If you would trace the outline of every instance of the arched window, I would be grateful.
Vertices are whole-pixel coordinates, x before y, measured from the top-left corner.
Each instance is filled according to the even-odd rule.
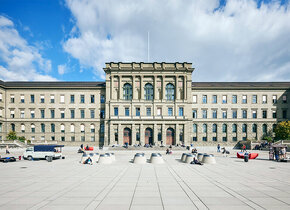
[[[254,124],[252,126],[252,132],[255,133],[257,132],[257,126],[258,125]]]
[[[266,134],[267,132],[267,126],[268,125],[264,124],[262,126],[263,133]]]
[[[244,124],[242,126],[242,131],[243,133],[247,133],[247,126],[248,125]]]
[[[95,126],[96,125],[92,124],[90,125],[91,133],[94,133],[95,131]]]
[[[45,124],[43,123],[41,123],[41,132],[43,132],[44,134],[45,130]]]
[[[144,96],[145,100],[153,100],[154,94],[153,85],[149,83],[147,83],[144,88]]]
[[[0,123],[0,132],[2,132],[2,123]]]
[[[55,124],[52,123],[51,126],[51,132],[55,132]]]
[[[212,132],[215,133],[217,133],[217,124],[213,124],[212,128]]]
[[[235,133],[237,132],[237,126],[238,125],[234,124],[232,126],[232,132]]]
[[[15,132],[15,124],[12,123],[11,126],[11,130]]]
[[[81,133],[84,133],[85,131],[85,126],[86,125],[82,124],[80,126]]]
[[[203,124],[203,133],[207,133],[207,124]]]
[[[21,124],[21,132],[24,133],[25,131],[25,125],[23,124]]]
[[[128,83],[126,83],[125,85],[124,83],[123,90],[123,96],[124,100],[132,100],[132,85]]]
[[[74,124],[71,124],[70,130],[73,134],[75,132],[75,128]]]
[[[173,84],[170,83],[166,85],[166,99],[169,100],[174,100],[175,98],[175,88]]]
[[[227,126],[228,125],[224,124],[223,123],[222,128],[223,133],[226,133],[227,131]]]
[[[193,124],[193,133],[197,133],[197,124]]]
[[[61,132],[64,133],[65,131],[65,125],[63,124],[61,124],[60,128],[61,126]]]
[[[275,132],[275,130],[277,126],[277,124],[273,124],[272,127],[273,132]]]
[[[33,124],[31,124],[31,132],[34,133],[35,133],[35,125]]]

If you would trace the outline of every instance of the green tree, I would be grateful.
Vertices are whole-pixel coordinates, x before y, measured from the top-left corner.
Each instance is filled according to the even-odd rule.
[[[20,136],[19,138],[18,136],[18,140],[22,142],[25,142],[26,138],[24,136]]]
[[[16,132],[14,131],[10,131],[7,136],[7,140],[16,140],[17,138]]]
[[[284,122],[280,122],[275,129],[276,137],[279,140],[290,140],[290,122],[288,121],[282,121]]]

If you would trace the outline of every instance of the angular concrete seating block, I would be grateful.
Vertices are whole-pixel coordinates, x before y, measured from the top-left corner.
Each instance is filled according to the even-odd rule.
[[[112,160],[110,156],[106,154],[101,154],[98,161],[99,164],[111,164],[112,162]]]
[[[160,164],[164,163],[162,156],[160,153],[152,153],[151,155],[150,162],[154,164]]]
[[[181,157],[181,161],[184,162],[185,162],[186,158],[186,157],[188,153],[183,153]]]
[[[94,158],[93,163],[94,163],[98,162],[100,154],[99,153],[95,153],[94,156]]]
[[[203,157],[202,162],[206,164],[216,164],[216,161],[214,155],[210,154],[210,155],[208,154],[204,154]]]
[[[203,162],[202,161],[204,154],[205,153],[198,153],[197,158],[199,162]]]
[[[187,154],[186,157],[185,163],[191,163],[193,161],[194,155],[191,154]]]
[[[134,157],[133,163],[138,164],[145,164],[146,162],[146,158],[144,154],[145,153],[136,153]]]

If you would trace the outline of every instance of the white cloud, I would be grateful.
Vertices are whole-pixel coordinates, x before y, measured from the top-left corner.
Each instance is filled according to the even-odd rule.
[[[67,0],[67,6],[71,11],[75,19],[75,25],[68,39],[63,43],[64,50],[80,61],[80,64],[86,67],[92,67],[99,78],[104,78],[103,66],[105,62],[117,61],[128,62],[147,62],[147,31],[150,31],[150,62],[192,62],[197,71],[193,75],[193,81],[275,81],[290,80],[290,23],[290,4],[281,6],[278,1],[267,4],[263,4],[258,9],[256,2],[252,0],[230,0],[224,7],[217,9],[220,1],[208,0],[187,1],[183,0],[162,0],[158,1],[148,0],[142,0],[138,1],[130,0],[119,1],[115,0],[99,1]],[[111,38],[107,39],[108,34]]]
[[[67,69],[66,65],[58,65],[58,74],[62,75],[66,73]]]
[[[15,28],[13,22],[4,16],[0,16],[0,80],[20,80],[22,81],[33,80],[37,81],[42,80],[50,81],[51,80],[56,80],[56,79],[46,74],[51,71],[51,61],[43,58],[38,49],[29,44],[26,40],[21,37],[18,32]]]

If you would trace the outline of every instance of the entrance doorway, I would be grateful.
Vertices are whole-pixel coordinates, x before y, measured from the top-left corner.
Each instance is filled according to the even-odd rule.
[[[174,145],[174,129],[170,128],[168,128],[166,132],[166,145]]]
[[[146,128],[145,133],[145,144],[149,144],[153,145],[153,130],[150,128]]]
[[[123,134],[123,141],[124,145],[126,142],[129,146],[130,145],[132,144],[131,137],[131,129],[127,128],[125,128]]]

